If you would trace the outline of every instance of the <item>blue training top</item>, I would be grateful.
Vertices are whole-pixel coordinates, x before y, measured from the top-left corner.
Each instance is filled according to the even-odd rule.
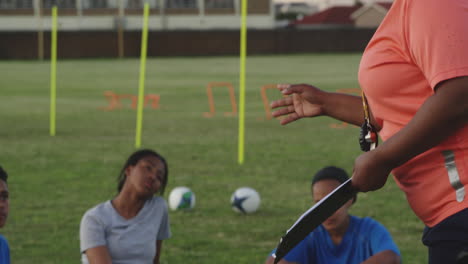
[[[284,259],[290,262],[295,262],[303,264],[339,264],[343,263],[352,264],[358,264],[364,261],[370,257],[384,250],[391,250],[400,255],[399,250],[385,227],[376,221],[368,217],[364,218],[360,218],[355,216],[351,216],[350,223],[341,243],[338,246],[333,243],[329,234],[322,225],[317,228],[311,233],[285,256]]]
[[[3,264],[10,264],[10,251],[8,243],[6,239],[6,238],[1,235],[0,236],[0,263]]]

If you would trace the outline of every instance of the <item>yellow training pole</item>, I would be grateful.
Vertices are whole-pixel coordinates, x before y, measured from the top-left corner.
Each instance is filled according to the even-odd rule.
[[[136,137],[136,141],[135,145],[138,149],[141,145],[142,122],[143,118],[144,91],[145,71],[147,52],[148,27],[149,13],[149,4],[145,2],[144,7],[144,12],[142,33],[141,48],[140,68],[139,83],[138,104],[137,111]]]
[[[240,53],[240,79],[239,110],[239,121],[238,144],[238,162],[240,165],[243,164],[244,158],[244,137],[245,131],[244,127],[245,121],[245,83],[246,53],[247,31],[246,27],[247,13],[247,0],[242,0],[241,5],[241,30]]]
[[[118,21],[117,25],[118,41],[118,54],[119,58],[123,58],[124,56],[124,18],[125,14],[124,9],[124,5],[123,1],[125,0],[119,0],[118,5],[118,17],[117,21]]]
[[[35,4],[35,12],[37,19],[38,47],[38,59],[42,61],[44,58],[44,39],[43,20],[42,1],[36,1]]]
[[[50,90],[51,88],[50,97],[50,135],[55,137],[56,129],[56,72],[57,50],[57,6],[52,6],[52,20],[51,43],[51,83]]]

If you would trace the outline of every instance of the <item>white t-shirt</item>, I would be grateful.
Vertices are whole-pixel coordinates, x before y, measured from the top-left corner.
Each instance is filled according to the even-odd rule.
[[[162,197],[155,196],[147,201],[135,217],[128,220],[122,217],[114,208],[110,200],[100,204],[88,210],[84,215],[81,221],[80,230],[80,246],[82,258],[82,263],[87,264],[89,263],[85,253],[86,250],[92,248],[100,246],[106,246],[110,254],[113,264],[145,264],[152,263],[156,254],[156,241],[169,238],[171,235],[169,223],[167,205],[165,201]]]

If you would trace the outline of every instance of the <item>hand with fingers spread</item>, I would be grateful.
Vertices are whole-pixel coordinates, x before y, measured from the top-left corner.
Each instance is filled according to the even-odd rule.
[[[312,117],[319,116],[324,114],[321,99],[324,92],[313,86],[304,84],[291,85],[287,84],[279,84],[278,88],[282,93],[284,95],[288,95],[290,96],[271,102],[271,109],[282,107],[271,114],[275,117],[286,116],[285,118],[281,120],[281,124],[284,125],[304,117]]]

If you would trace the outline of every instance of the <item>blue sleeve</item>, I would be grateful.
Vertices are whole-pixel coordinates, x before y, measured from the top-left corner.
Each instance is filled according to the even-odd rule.
[[[371,227],[369,231],[370,237],[370,244],[372,252],[372,254],[375,254],[385,250],[391,250],[395,252],[396,254],[400,255],[400,252],[397,246],[394,242],[390,234],[384,226],[376,221],[372,220],[371,221],[373,222]]]
[[[10,264],[10,251],[9,246],[7,241],[4,237],[0,235],[0,263],[5,264]]]

